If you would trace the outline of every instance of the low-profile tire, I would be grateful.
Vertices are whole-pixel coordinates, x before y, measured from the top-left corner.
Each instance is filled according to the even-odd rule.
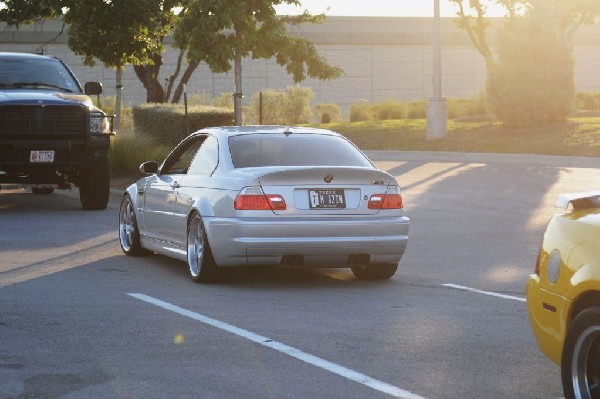
[[[119,213],[119,241],[121,249],[126,255],[133,256],[138,256],[146,254],[148,251],[141,247],[140,237],[134,205],[129,195],[125,195],[121,203]]]
[[[109,200],[110,188],[110,180],[108,159],[106,158],[96,162],[84,171],[80,172],[79,179],[80,202],[85,210],[102,210],[106,208]]]
[[[221,281],[223,274],[216,264],[209,245],[204,225],[199,214],[196,213],[191,216],[188,224],[187,247],[187,261],[190,278],[195,282],[200,283],[212,283]]]
[[[390,279],[396,272],[399,264],[368,264],[370,265],[353,266],[351,269],[356,278],[363,280],[381,280]]]
[[[53,193],[54,192],[54,188],[38,187],[31,187],[31,190],[33,194],[40,195],[49,195]]]
[[[568,329],[563,348],[561,364],[561,374],[565,399],[591,399],[600,397],[600,308],[590,308],[577,315]]]

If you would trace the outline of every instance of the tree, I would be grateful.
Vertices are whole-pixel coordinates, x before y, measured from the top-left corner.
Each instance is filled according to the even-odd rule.
[[[97,59],[116,70],[116,102],[115,106],[117,118],[116,123],[117,129],[120,124],[120,120],[122,77],[122,71],[127,64],[131,64],[135,67],[150,64],[154,65],[158,60],[152,56],[162,51],[162,40],[168,32],[157,20],[156,16],[161,14],[162,7],[166,2],[160,2],[152,0],[88,0],[84,1],[64,0],[68,8],[65,13],[64,22],[69,25],[68,41],[70,49],[75,53],[83,56],[85,65],[94,65]],[[148,89],[149,85],[144,80],[144,86]]]
[[[546,7],[542,5],[529,10],[526,18],[516,18],[499,33],[497,49],[497,58],[487,82],[488,98],[496,114],[508,126],[520,127],[530,125],[537,125],[564,121],[572,110],[575,96],[574,87],[574,70],[573,47],[570,35],[556,28],[560,23],[557,19],[561,18],[560,12],[552,7]],[[536,37],[536,40],[523,40]]]
[[[324,80],[336,78],[342,75],[343,71],[339,68],[330,65],[318,53],[313,43],[305,38],[290,36],[287,27],[305,23],[321,23],[325,16],[313,16],[306,12],[298,16],[276,16],[275,6],[284,3],[301,5],[299,0],[243,0],[232,2],[216,0],[190,0],[185,5],[185,10],[175,31],[176,45],[181,49],[186,49],[189,62],[207,62],[212,72],[223,72],[231,70],[233,62],[236,91],[234,101],[237,125],[241,123],[242,69],[242,58],[262,59],[275,57],[276,62],[283,67],[291,74],[295,83],[302,81],[308,76]]]
[[[459,26],[467,30],[471,43],[485,59],[488,76],[486,87],[489,101],[499,118],[507,125],[518,126],[563,121],[570,111],[574,93],[574,75],[572,36],[581,25],[593,23],[595,17],[600,11],[600,0],[494,0],[505,8],[506,16],[500,24],[492,25],[485,17],[487,2],[480,0],[450,0],[458,5]],[[493,25],[496,29],[498,41],[495,51],[489,46],[487,32]]]
[[[3,0],[0,4],[4,4],[4,8],[0,8],[0,21],[5,22],[11,26],[17,26],[37,22],[49,18],[55,18],[62,14],[60,5],[60,1],[50,0]]]
[[[16,26],[36,22],[50,18],[63,18],[63,23],[69,25],[68,42],[69,48],[75,53],[83,56],[85,65],[94,65],[97,59],[120,72],[126,64],[132,64],[137,76],[146,89],[148,102],[164,102],[164,92],[158,78],[162,62],[163,40],[172,30],[177,19],[176,9],[180,4],[180,0],[5,0],[4,8],[0,10],[0,20]]]

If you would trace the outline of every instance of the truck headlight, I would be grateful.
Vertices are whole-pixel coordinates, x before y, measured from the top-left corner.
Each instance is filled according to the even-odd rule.
[[[91,114],[90,119],[90,132],[93,134],[113,134],[113,116],[109,116],[101,114]]]

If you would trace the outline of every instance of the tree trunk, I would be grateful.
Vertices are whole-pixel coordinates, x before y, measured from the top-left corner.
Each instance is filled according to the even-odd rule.
[[[166,91],[164,96],[164,100],[165,102],[169,102],[175,81],[179,75],[180,72],[184,54],[185,54],[185,50],[180,50],[177,61],[176,68],[176,69],[173,74],[169,77]]]
[[[151,65],[134,65],[134,70],[138,78],[142,83],[147,92],[147,103],[164,103],[164,89],[158,79],[159,74],[162,63],[162,56],[159,54],[153,54],[152,58],[155,64]]]
[[[178,104],[181,99],[183,93],[184,87],[188,82],[191,76],[198,66],[200,62],[196,61],[190,61],[173,95],[172,102],[174,104]]]

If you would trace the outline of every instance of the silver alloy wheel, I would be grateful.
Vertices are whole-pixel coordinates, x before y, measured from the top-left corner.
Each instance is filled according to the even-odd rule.
[[[590,399],[595,397],[600,391],[600,326],[591,326],[585,330],[578,338],[574,348],[571,369],[571,373],[574,396],[578,399]]]
[[[205,233],[199,215],[194,215],[190,223],[188,231],[188,241],[187,253],[189,270],[192,277],[198,277],[201,271],[204,259],[204,242]]]
[[[120,244],[124,251],[129,252],[132,248],[134,244],[134,235],[137,228],[136,221],[135,213],[133,205],[129,198],[125,198],[122,203],[119,214],[119,230]]]

